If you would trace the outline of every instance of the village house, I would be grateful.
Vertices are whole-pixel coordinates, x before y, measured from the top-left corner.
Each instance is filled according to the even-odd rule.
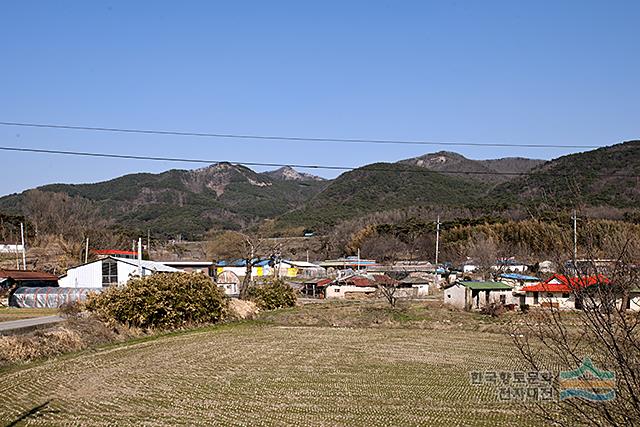
[[[216,283],[219,288],[228,296],[239,296],[240,290],[240,286],[241,282],[239,277],[231,271],[224,271],[217,276]]]
[[[492,303],[507,305],[513,304],[512,287],[506,284],[499,282],[461,281],[457,281],[444,287],[444,303],[462,309],[480,309]]]
[[[59,278],[59,283],[61,287],[81,288],[99,288],[113,286],[121,286],[126,284],[132,276],[147,276],[156,273],[180,272],[182,271],[158,262],[117,257],[113,256],[107,256],[107,257],[70,268],[64,275]]]
[[[313,298],[324,298],[325,290],[326,286],[333,282],[333,279],[327,278],[317,278],[308,280],[303,283],[303,288],[302,292],[306,297]]]
[[[247,270],[246,265],[246,261],[242,259],[231,261],[220,261],[215,264],[216,270],[216,276],[218,276],[224,272],[229,271],[242,278],[246,275]],[[262,277],[274,275],[273,262],[269,259],[255,259],[251,261],[251,277]]]
[[[357,299],[370,298],[375,296],[377,291],[377,287],[371,279],[358,275],[354,275],[339,279],[338,279],[325,286],[324,293],[326,299]]]
[[[49,273],[37,271],[22,270],[0,269],[0,289],[6,290],[24,287],[58,287],[58,276]]]
[[[626,301],[626,309],[637,312],[640,311],[640,286],[637,286],[629,291],[628,297]]]
[[[576,298],[575,291],[584,288],[602,283],[606,283],[607,279],[602,276],[570,277],[558,274],[555,274],[547,280],[533,285],[525,286],[519,290],[525,294],[520,296],[520,305],[538,306],[550,308],[573,309],[582,309],[582,300]]]
[[[281,260],[278,264],[278,274],[280,277],[295,278],[302,278],[307,279],[319,277],[324,277],[326,274],[326,269],[317,264],[304,261]]]
[[[526,263],[520,262],[513,258],[505,258],[501,259],[498,259],[494,265],[490,268],[494,271],[500,272],[523,273],[528,271],[529,267]]]
[[[6,242],[0,242],[0,253],[7,253],[14,254],[21,253],[23,250],[24,246],[21,244],[14,244]]]
[[[203,273],[210,277],[214,277],[215,271],[214,263],[210,261],[157,261],[167,266],[175,268],[182,271],[193,273]]]
[[[361,271],[366,271],[370,268],[378,266],[375,260],[367,259],[362,259],[356,256],[352,256],[344,258],[340,258],[333,260],[326,260],[319,263],[320,266],[326,269],[327,275],[334,277],[338,275],[340,271],[346,270]]]
[[[504,283],[513,287],[517,291],[521,289],[522,287],[538,283],[540,282],[540,278],[533,276],[525,275],[517,273],[505,273],[498,275],[498,281]]]
[[[430,286],[435,283],[435,277],[429,277],[425,275],[415,274],[413,275],[409,275],[404,278],[399,280],[398,287],[396,293],[396,297],[401,298],[403,297],[408,298],[422,298],[429,295]]]

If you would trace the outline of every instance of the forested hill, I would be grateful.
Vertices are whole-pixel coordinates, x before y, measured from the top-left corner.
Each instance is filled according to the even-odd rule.
[[[47,214],[66,212],[91,213],[76,220],[85,227],[98,226],[144,234],[149,230],[158,238],[200,239],[211,229],[245,229],[257,227],[269,218],[269,233],[296,234],[305,229],[324,231],[343,221],[378,213],[408,208],[461,208],[469,215],[498,215],[502,212],[529,212],[532,207],[552,209],[574,206],[600,207],[600,217],[607,217],[608,211],[636,218],[640,201],[640,140],[561,157],[547,162],[521,158],[507,158],[492,160],[471,160],[452,152],[438,152],[395,163],[376,163],[349,171],[332,180],[324,180],[286,167],[275,171],[258,173],[246,167],[224,163],[194,170],[172,170],[158,174],[134,174],[95,184],[54,184],[0,198],[0,215],[26,215],[31,220],[37,216],[43,225],[56,222],[47,220]],[[501,172],[524,174],[515,177]]]
[[[542,203],[558,206],[571,206],[578,205],[623,208],[637,208],[640,203],[640,141],[636,140],[590,151],[563,156],[531,170],[529,174],[499,185],[490,191],[490,198],[499,199],[508,204],[518,203],[538,205]]]
[[[93,184],[55,184],[0,198],[0,211],[9,214],[41,215],[43,210],[59,210],[55,202],[81,205],[95,212],[96,222],[133,233],[145,233],[149,229],[157,237],[174,238],[179,235],[186,239],[200,239],[210,228],[240,229],[248,227],[266,218],[275,217],[299,206],[325,186],[324,182],[313,179],[295,180],[275,177],[257,173],[246,167],[222,163],[195,170],[172,170],[158,174],[147,173],[126,175],[112,180]],[[55,195],[71,196],[66,198],[52,197]]]
[[[341,221],[376,212],[380,212],[415,206],[438,205],[460,206],[476,201],[488,191],[489,186],[484,183],[427,170],[422,167],[400,163],[376,163],[342,174],[301,208],[283,215],[276,223],[276,228],[281,227],[285,229],[298,227],[321,228],[333,225]]]

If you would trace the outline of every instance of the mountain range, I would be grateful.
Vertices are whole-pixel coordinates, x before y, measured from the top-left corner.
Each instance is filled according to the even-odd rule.
[[[640,201],[640,141],[632,141],[596,150],[564,156],[550,161],[522,158],[505,158],[490,160],[473,160],[456,153],[443,151],[392,163],[375,163],[349,171],[330,181],[286,167],[267,172],[258,173],[244,166],[222,163],[194,170],[172,170],[158,174],[143,173],[126,175],[109,181],[91,184],[51,184],[34,189],[45,193],[61,193],[95,206],[102,216],[118,227],[136,232],[153,230],[154,235],[170,238],[180,235],[187,239],[199,239],[210,229],[245,229],[259,225],[265,220],[274,220],[272,226],[279,231],[307,229],[322,230],[346,220],[377,212],[424,206],[474,207],[478,209],[495,210],[497,205],[505,209],[552,201],[567,206],[578,201],[585,205],[634,210]],[[10,215],[26,214],[29,210],[29,195],[32,190],[0,198],[0,213]]]

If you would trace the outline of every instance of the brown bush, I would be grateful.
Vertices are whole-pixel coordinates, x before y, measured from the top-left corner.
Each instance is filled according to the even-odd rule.
[[[131,329],[109,327],[94,317],[72,319],[46,329],[20,334],[5,336],[0,336],[0,365],[29,361],[45,357],[50,357],[69,352],[81,350],[93,346],[123,340],[139,335],[141,332]]]
[[[211,279],[203,274],[179,273],[159,273],[148,277],[131,279],[125,287],[112,287],[101,293],[89,295],[86,305],[87,309],[108,322],[146,329],[172,329],[202,324],[217,323],[227,315],[228,307],[228,300]]]

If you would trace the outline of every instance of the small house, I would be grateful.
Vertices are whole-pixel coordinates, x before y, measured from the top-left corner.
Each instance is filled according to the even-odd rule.
[[[517,273],[503,273],[498,276],[498,281],[506,284],[512,286],[514,290],[518,290],[523,287],[529,285],[535,284],[540,282],[540,278],[534,276],[530,276]]]
[[[325,298],[329,299],[333,298],[340,299],[358,299],[369,298],[377,296],[378,289],[378,285],[384,285],[392,283],[397,284],[395,280],[383,274],[378,274],[374,275],[368,274],[354,274],[336,279],[325,287]]]
[[[210,277],[214,277],[215,270],[213,262],[207,261],[158,261],[167,266],[175,268],[182,271],[194,273],[203,273]]]
[[[547,308],[576,309],[582,308],[582,301],[576,298],[576,291],[584,288],[602,283],[606,283],[607,279],[602,276],[570,277],[558,274],[555,274],[547,280],[536,284],[523,287],[519,290],[524,293],[520,298],[520,305],[538,306]]]
[[[327,285],[331,284],[334,280],[327,278],[319,279],[311,279],[304,282],[304,286],[302,292],[305,297],[314,298],[325,298],[325,289]]]
[[[513,304],[512,287],[504,283],[499,282],[461,281],[457,281],[444,287],[444,303],[462,309],[480,309],[492,303],[507,305]]]
[[[24,249],[24,245],[20,244],[14,244],[6,242],[0,242],[0,253],[11,254],[21,253]]]
[[[38,271],[20,270],[0,269],[0,289],[12,289],[22,287],[58,287],[58,277],[52,274]]]
[[[320,265],[304,261],[281,260],[278,264],[278,274],[280,277],[297,278],[311,278],[322,277],[326,275],[326,270],[322,267]]]
[[[416,298],[422,298],[428,296],[429,294],[430,285],[435,284],[435,276],[430,277],[425,275],[409,275],[399,281],[398,290],[400,298],[405,293],[407,297]]]
[[[238,296],[240,292],[240,286],[241,282],[239,277],[231,271],[225,271],[219,275],[218,275],[216,283],[219,288],[224,291],[225,294],[229,296]]]
[[[59,283],[61,287],[83,288],[100,288],[112,286],[121,286],[126,284],[132,276],[147,276],[155,273],[176,272],[182,271],[158,262],[143,260],[140,261],[133,259],[108,256],[107,257],[70,268],[64,275],[59,278]]]
[[[247,268],[246,262],[243,258],[238,260],[228,261],[220,261],[215,265],[216,269],[216,276],[221,274],[226,271],[229,271],[242,278],[246,276]],[[274,271],[273,266],[272,268],[273,262],[269,259],[253,259],[251,262],[251,277],[264,277],[273,275]]]
[[[526,263],[520,262],[513,258],[505,258],[501,259],[498,259],[496,263],[491,268],[492,270],[500,272],[523,273],[528,271],[529,267]]]

